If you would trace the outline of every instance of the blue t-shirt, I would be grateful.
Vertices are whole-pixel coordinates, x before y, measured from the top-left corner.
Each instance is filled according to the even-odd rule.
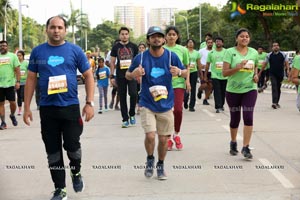
[[[96,71],[96,74],[98,87],[108,87],[109,80],[108,78],[110,74],[110,69],[106,66],[105,66],[101,68],[98,67]]]
[[[41,95],[40,100],[40,106],[61,106],[61,107],[70,105],[79,104],[78,95],[77,79],[76,77],[77,73],[77,69],[82,73],[89,69],[90,69],[90,65],[84,53],[79,46],[70,43],[66,41],[65,43],[59,46],[52,46],[47,43],[42,44],[34,48],[31,54],[28,69],[29,70],[35,73],[39,73],[39,80],[38,85],[39,83]],[[67,90],[60,93],[56,93],[50,94],[48,90],[49,77],[56,77],[62,75],[66,80]],[[50,86],[55,88],[56,86]],[[61,86],[57,86],[58,88]]]
[[[139,102],[140,106],[145,107],[149,109],[154,112],[165,112],[171,109],[174,105],[174,93],[172,85],[172,75],[170,72],[170,63],[172,66],[176,66],[181,69],[184,69],[184,67],[176,54],[164,48],[164,53],[159,57],[154,57],[150,54],[149,50],[147,50],[141,54],[138,54],[134,59],[128,71],[131,72],[141,64],[145,71],[145,75],[142,78],[140,96]],[[150,89],[156,86],[163,86],[159,88],[163,88],[167,90],[167,95],[163,98],[156,98],[151,94]]]

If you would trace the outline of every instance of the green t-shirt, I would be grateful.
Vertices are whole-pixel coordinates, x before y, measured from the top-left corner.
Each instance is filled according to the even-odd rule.
[[[293,60],[292,65],[292,67],[298,70],[299,72],[298,77],[300,73],[300,55],[296,55]],[[298,92],[300,95],[300,85],[298,88]]]
[[[200,55],[198,51],[194,50],[192,52],[188,51],[189,53],[189,65],[190,73],[196,72],[198,71],[198,67],[197,60],[200,60]]]
[[[261,54],[258,54],[258,69],[261,69],[262,68],[262,64],[263,64],[266,58],[267,54],[266,52],[262,52]],[[267,68],[266,66],[265,71]]]
[[[189,56],[187,48],[184,47],[180,45],[176,44],[175,46],[171,47],[170,47],[166,45],[163,47],[173,52],[178,56],[180,60],[183,64],[186,67],[189,63]],[[176,76],[172,78],[172,84],[173,88],[181,88],[185,89],[186,88],[185,79],[181,77]]]
[[[250,47],[248,47],[248,51],[246,55],[245,56],[240,54],[236,49],[236,47],[233,47],[226,50],[223,61],[229,63],[231,69],[236,67],[236,65],[240,63],[244,60],[248,60],[248,61],[244,68],[239,70],[239,71],[232,75],[228,77],[227,85],[226,87],[226,91],[234,93],[245,93],[257,89],[257,84],[253,81],[254,71],[258,63],[258,52],[254,49]]]
[[[28,63],[29,65],[28,61],[24,60],[24,61],[20,63],[20,73],[21,75],[20,84],[23,85],[25,84],[27,78],[28,68]]]
[[[9,52],[5,54],[0,54],[0,87],[2,88],[6,88],[10,87],[15,86],[16,81],[15,72],[15,68],[20,66],[20,64],[18,58],[14,53]]]
[[[210,63],[211,71],[211,78],[222,80],[226,80],[227,78],[228,77],[224,77],[222,73],[223,65],[223,60],[226,49],[224,47],[221,51],[213,50],[208,53],[207,62],[208,63]]]

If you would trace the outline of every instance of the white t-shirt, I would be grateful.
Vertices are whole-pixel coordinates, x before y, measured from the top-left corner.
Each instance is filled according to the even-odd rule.
[[[200,61],[202,65],[206,66],[206,60],[207,62],[208,53],[212,50],[208,50],[207,48],[203,48],[199,50],[200,56],[201,56],[201,60]],[[211,67],[209,65],[209,71],[208,69],[209,73],[211,71]],[[205,71],[205,67],[204,69],[201,70],[204,71]]]

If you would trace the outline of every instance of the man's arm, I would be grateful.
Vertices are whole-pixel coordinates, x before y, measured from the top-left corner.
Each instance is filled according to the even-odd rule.
[[[15,85],[16,89],[19,89],[20,87],[20,77],[21,79],[20,70],[20,66],[14,68],[14,72],[16,77],[16,84]]]
[[[86,102],[93,102],[94,100],[94,79],[93,74],[91,68],[87,70],[86,70],[83,74],[85,78],[85,82],[86,98]],[[85,116],[85,121],[89,121],[93,118],[94,114],[94,109],[91,105],[85,104],[85,105],[83,109],[82,115]]]
[[[33,95],[37,82],[37,73],[35,73],[31,71],[28,70],[28,72],[25,86],[24,97],[24,111],[23,120],[25,124],[30,125],[30,121],[32,121],[33,120],[32,113],[30,109],[30,106]]]

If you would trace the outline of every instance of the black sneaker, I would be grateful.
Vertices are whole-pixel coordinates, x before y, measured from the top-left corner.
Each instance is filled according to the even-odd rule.
[[[241,152],[245,158],[246,159],[252,159],[253,157],[253,156],[250,151],[249,146],[248,144],[245,148],[244,146]]]
[[[195,112],[195,109],[193,108],[189,108],[190,113],[191,112]]]
[[[238,154],[237,146],[237,142],[232,142],[231,140],[230,145],[230,154],[234,156]]]
[[[16,126],[18,125],[18,123],[15,116],[14,115],[10,115],[10,119],[11,119],[13,125]]]
[[[188,109],[188,104],[186,103],[184,103],[184,108],[187,109]]]
[[[203,101],[203,105],[210,105],[207,100],[208,99],[204,99]]]
[[[271,106],[273,109],[277,109],[277,108],[276,104],[272,104]]]
[[[166,174],[164,170],[164,164],[160,164],[158,162],[156,167],[157,169],[157,176],[158,180],[167,180],[167,178]]]
[[[0,130],[4,130],[7,129],[7,126],[5,122],[2,122],[0,126]]]
[[[198,90],[197,96],[199,100],[200,98],[201,100],[202,96],[203,91],[199,89]]]
[[[221,111],[222,110],[218,108],[217,110],[216,108],[216,113],[220,113]]]
[[[72,182],[73,184],[73,188],[75,192],[82,192],[84,189],[84,183],[80,172],[76,174],[75,175],[71,173]]]
[[[146,166],[145,171],[144,173],[145,177],[149,178],[153,176],[154,168],[154,162],[155,158],[154,157],[151,159],[147,158]]]
[[[62,189],[60,188],[56,188],[54,192],[53,193],[53,198],[52,196],[51,200],[67,200],[67,197],[66,188]]]

